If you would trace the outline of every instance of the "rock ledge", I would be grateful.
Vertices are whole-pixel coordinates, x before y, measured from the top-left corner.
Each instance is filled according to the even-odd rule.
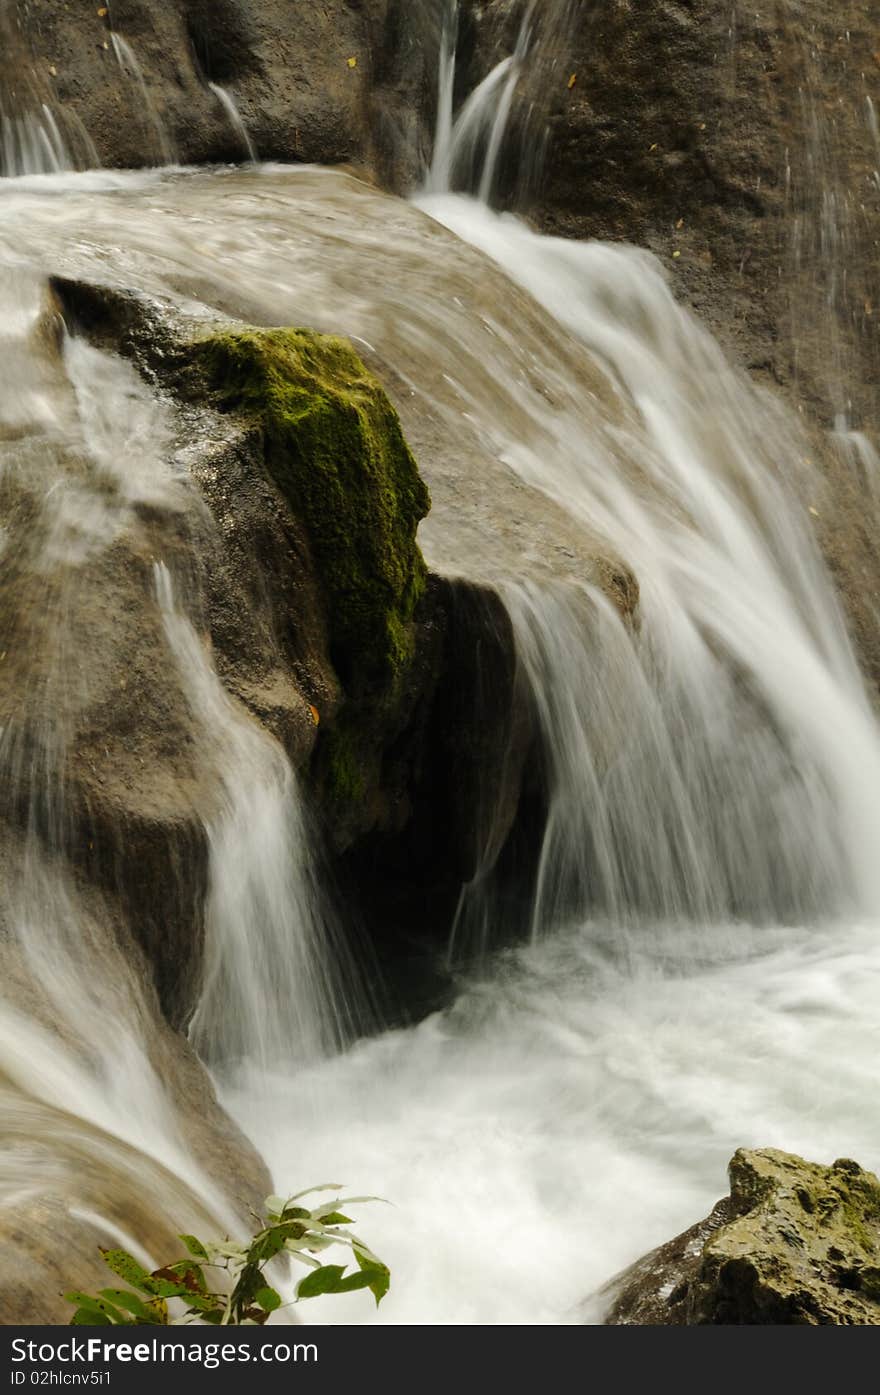
[[[719,1202],[707,1219],[636,1263],[610,1286],[612,1303],[605,1322],[611,1325],[880,1325],[880,1181],[848,1158],[823,1167],[782,1151],[739,1150],[729,1164],[731,1195]]]

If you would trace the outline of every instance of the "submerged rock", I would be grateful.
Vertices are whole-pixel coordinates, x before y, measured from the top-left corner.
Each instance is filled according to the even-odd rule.
[[[707,1219],[636,1263],[611,1286],[613,1300],[605,1321],[611,1325],[880,1325],[880,1180],[850,1159],[839,1159],[831,1167],[810,1163],[795,1155],[769,1150],[739,1150],[729,1164],[731,1194],[718,1203]]]

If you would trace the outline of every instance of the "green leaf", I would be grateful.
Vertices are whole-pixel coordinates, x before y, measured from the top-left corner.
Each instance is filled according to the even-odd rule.
[[[146,1270],[129,1254],[124,1250],[99,1247],[105,1262],[112,1271],[131,1285],[148,1293],[153,1292],[148,1285],[150,1277]]]
[[[209,1244],[211,1263],[216,1262],[216,1256],[223,1258],[238,1260],[243,1259],[247,1252],[247,1248],[240,1244],[228,1240],[221,1242],[215,1242]]]
[[[143,1319],[151,1323],[155,1320],[151,1314],[147,1304],[136,1294],[130,1291],[108,1288],[100,1291],[102,1297],[136,1317]]]
[[[327,1294],[339,1292],[339,1286],[345,1272],[344,1266],[334,1265],[326,1265],[318,1268],[301,1280],[297,1288],[297,1298],[302,1299],[315,1297]]]
[[[362,1196],[350,1196],[336,1199],[334,1203],[338,1206],[377,1202],[383,1204],[388,1204],[387,1199],[377,1196],[366,1195]]]
[[[183,1241],[190,1255],[201,1260],[206,1261],[210,1258],[205,1247],[196,1236],[183,1234],[179,1238]]]
[[[80,1309],[88,1308],[99,1313],[113,1325],[130,1325],[129,1321],[114,1303],[104,1296],[94,1296],[75,1291],[64,1294],[65,1301],[78,1305]]]
[[[324,1191],[338,1191],[342,1190],[342,1184],[321,1184],[317,1186],[311,1187],[294,1195],[287,1199],[287,1205],[299,1200],[300,1198]]]
[[[79,1307],[71,1319],[70,1325],[97,1326],[113,1326],[113,1322],[96,1307]]]
[[[370,1272],[366,1271],[354,1272],[345,1276],[338,1289],[337,1292],[349,1292],[372,1287],[373,1278]]]
[[[388,1292],[390,1288],[390,1270],[386,1265],[370,1252],[355,1246],[354,1252],[358,1263],[363,1273],[370,1276],[370,1281],[367,1285],[373,1293],[378,1307],[382,1299]]]
[[[281,1297],[276,1290],[268,1286],[258,1290],[255,1296],[256,1303],[267,1312],[271,1312],[276,1310],[281,1307],[282,1303]]]
[[[313,1219],[317,1220],[323,1225],[352,1224],[352,1219],[337,1211],[330,1211],[328,1212],[320,1212],[314,1213]]]
[[[311,1268],[315,1269],[321,1267],[320,1261],[315,1258],[293,1242],[289,1242],[285,1247],[291,1255],[293,1259]]]
[[[210,1325],[222,1325],[225,1314],[225,1310],[218,1307],[201,1312],[200,1316],[202,1321]]]
[[[192,1296],[184,1284],[161,1279],[150,1279],[152,1287],[144,1291],[151,1292],[154,1297],[165,1300],[178,1297],[187,1299]]]
[[[199,1295],[188,1294],[185,1299],[191,1312],[203,1313],[209,1311],[217,1305],[219,1297],[217,1294],[209,1294]]]
[[[300,1220],[286,1220],[277,1223],[261,1232],[257,1235],[248,1252],[248,1261],[262,1265],[279,1253],[289,1241],[302,1241],[308,1234],[308,1225]]]
[[[172,1283],[183,1284],[187,1293],[196,1294],[202,1294],[207,1293],[207,1284],[201,1267],[190,1260],[181,1260],[154,1272],[150,1277],[155,1280],[166,1280]]]

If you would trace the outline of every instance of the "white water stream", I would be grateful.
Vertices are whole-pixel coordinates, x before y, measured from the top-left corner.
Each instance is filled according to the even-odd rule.
[[[248,159],[252,163],[258,163],[257,150],[248,132],[244,121],[232,95],[228,90],[218,84],[212,82],[207,85],[222,105],[231,126],[239,140]]]
[[[160,557],[152,573],[157,621],[167,642],[168,686],[186,701],[211,791],[204,807],[211,851],[204,988],[192,1038],[216,1062],[249,1058],[220,1077],[225,1101],[267,1158],[281,1191],[333,1176],[393,1204],[366,1210],[358,1228],[392,1267],[394,1283],[380,1322],[575,1322],[601,1315],[589,1296],[623,1265],[704,1215],[725,1188],[725,1164],[737,1145],[768,1145],[880,1167],[880,1121],[870,1107],[879,1056],[880,736],[809,521],[821,493],[796,422],[731,368],[707,333],[676,304],[656,263],[637,249],[551,241],[447,187],[461,157],[486,156],[473,187],[491,191],[519,53],[497,69],[453,119],[454,54],[446,48],[439,156],[417,207],[389,199],[342,175],[308,169],[66,176],[10,181],[0,192],[0,324],[14,369],[0,389],[0,466],[10,475],[37,462],[39,513],[55,552],[30,544],[26,566],[77,570],[115,545],[141,507],[174,506],[186,469],[169,470],[162,409],[129,369],[82,345],[67,346],[60,367],[35,334],[41,277],[51,272],[100,278],[195,308],[264,323],[307,323],[349,334],[389,379],[436,496],[422,539],[433,566],[488,577],[503,589],[540,716],[552,784],[530,943],[474,969],[449,1012],[323,1056],[335,1032],[312,864],[294,776],[281,750],[228,695]],[[100,953],[123,1023],[111,1042],[87,1024],[93,987],[86,908],[52,882],[51,906],[65,908],[63,954],[21,930],[22,958],[36,955],[47,996],[65,1005],[69,1026],[53,1039],[4,1008],[1,1068],[16,1088],[0,1101],[7,1114],[66,1104],[84,1137],[98,1126],[152,1157],[171,1147],[176,1168],[218,1218],[224,1210],[182,1140],[181,1116],[154,1073],[138,977]],[[640,587],[639,627],[628,626],[577,558],[598,552],[631,565]],[[34,765],[11,719],[1,754],[16,781],[59,776],[63,727]],[[376,1321],[364,1294],[315,1303],[307,1315],[319,1321]],[[4,1159],[0,1179],[7,1206],[21,1195],[20,1141]],[[51,875],[25,857],[14,914]],[[170,1220],[181,1196],[172,1190],[156,1203]],[[42,1156],[52,1156],[52,1131],[36,1123]],[[59,1148],[59,1168],[76,1187],[76,1167]],[[51,628],[62,664],[63,607]]]

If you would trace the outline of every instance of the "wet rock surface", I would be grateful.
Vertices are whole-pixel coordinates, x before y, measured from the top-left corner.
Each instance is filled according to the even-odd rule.
[[[840,1159],[829,1167],[810,1163],[792,1154],[771,1150],[738,1150],[730,1164],[731,1194],[718,1203],[707,1219],[639,1261],[608,1288],[611,1301],[605,1321],[611,1325],[877,1325],[880,1321],[880,1181],[852,1160]]]
[[[864,445],[880,432],[880,277],[880,144],[878,134],[880,4],[875,0],[850,0],[830,8],[819,0],[777,0],[763,7],[719,6],[708,0],[623,0],[602,7],[548,0],[534,29],[532,56],[521,81],[497,192],[501,203],[525,213],[543,232],[568,237],[620,240],[648,247],[667,268],[676,295],[695,310],[731,356],[802,416],[829,488],[815,510],[816,531],[843,598],[854,640],[875,687],[880,681],[880,652],[875,623],[880,567],[874,519],[877,459]],[[506,0],[475,0],[466,61],[471,85],[514,48],[522,12]]]
[[[262,159],[372,163],[375,146],[372,95],[376,82],[374,71],[385,41],[388,0],[316,5],[309,0],[283,0],[259,4],[246,0],[176,0],[158,5],[145,0],[117,0],[105,6],[69,6],[61,0],[15,0],[0,19],[3,38],[0,84],[4,108],[39,117],[48,105],[77,164],[132,168],[169,162],[200,163],[247,158],[242,139],[210,84],[229,90]]]
[[[134,359],[142,373],[173,399],[174,438],[187,441],[184,455],[189,484],[183,520],[162,538],[162,555],[175,567],[169,545],[180,535],[181,556],[199,559],[186,593],[225,687],[281,742],[307,786],[335,866],[330,869],[390,980],[390,1016],[422,1009],[449,977],[436,966],[462,887],[482,864],[499,857],[516,823],[525,771],[538,760],[530,704],[517,670],[513,631],[503,603],[492,589],[463,579],[427,575],[414,540],[414,514],[396,544],[413,552],[400,576],[418,575],[419,587],[394,622],[394,663],[369,634],[370,662],[338,663],[362,652],[335,624],[334,559],[322,554],[309,511],[298,507],[297,490],[266,454],[281,447],[252,400],[242,411],[203,360],[217,323],[194,321],[164,304],[80,282],[54,280],[52,290],[69,324],[95,344]],[[190,749],[196,770],[199,739],[183,709],[176,739],[166,733],[173,716],[145,657],[135,702],[157,702],[169,746],[150,761],[185,807],[178,815],[138,821],[137,799],[124,820],[110,769],[96,763],[99,774],[88,787],[90,873],[122,897],[155,970],[164,1005],[174,1020],[186,1009],[200,954],[190,928],[199,921],[206,862],[200,810],[211,794],[180,781],[179,752]],[[162,870],[162,857],[203,874],[187,881],[188,911],[154,925],[147,888]],[[353,410],[349,397],[366,372],[347,347],[352,377],[346,389],[325,383],[322,410]],[[387,426],[401,444],[396,416],[373,378],[369,380]],[[394,589],[368,549],[360,549],[361,564],[370,567],[395,607]],[[300,464],[317,490],[321,463],[309,453]],[[310,352],[327,343],[338,358],[342,341],[311,336]],[[107,741],[113,742],[117,714],[102,708]],[[112,561],[101,594],[114,594]],[[420,972],[397,963],[412,953]],[[371,525],[375,500],[363,502]],[[408,472],[417,469],[404,444]],[[252,340],[278,332],[254,330]],[[416,985],[421,972],[433,986]]]

